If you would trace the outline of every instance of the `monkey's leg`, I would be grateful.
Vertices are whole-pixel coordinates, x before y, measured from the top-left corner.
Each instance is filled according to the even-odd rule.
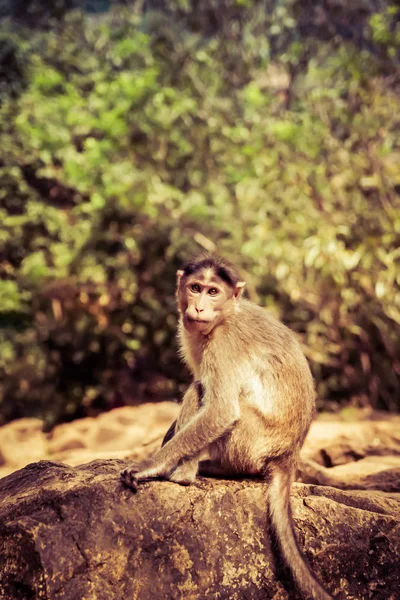
[[[166,473],[159,473],[151,469],[152,459],[139,463],[133,463],[126,469],[121,472],[121,477],[125,484],[135,490],[137,486],[135,479],[136,474],[148,471],[148,475],[144,478],[151,479],[161,477],[166,478],[182,485],[188,485],[194,481],[196,477],[198,468],[198,458],[191,458],[180,463],[172,472]],[[177,420],[171,426],[167,432],[162,443],[162,447],[166,445],[176,434],[181,429],[185,426],[199,409],[201,400],[201,387],[199,382],[193,382],[188,389],[184,396],[180,413]]]
[[[294,453],[295,445],[289,439],[289,445],[285,444],[282,432],[282,426],[271,418],[267,418],[256,408],[246,405],[242,405],[240,418],[231,431],[227,432],[220,438],[210,445],[209,451],[211,460],[208,464],[200,465],[201,472],[208,470],[209,474],[217,476],[221,474],[230,477],[235,476],[264,476],[268,459],[274,459],[286,452]]]
[[[193,382],[184,395],[181,411],[176,422],[174,434],[184,427],[190,420],[193,416],[200,408],[202,391],[200,382]],[[198,470],[199,460],[197,457],[188,459],[180,463],[170,476],[169,480],[182,485],[189,485],[195,481]]]
[[[209,447],[210,460],[200,460],[199,465],[199,475],[206,476],[229,479],[241,477],[264,477],[265,472],[266,454],[269,443],[265,419],[256,409],[245,405],[241,407],[241,417],[232,430],[224,435]]]

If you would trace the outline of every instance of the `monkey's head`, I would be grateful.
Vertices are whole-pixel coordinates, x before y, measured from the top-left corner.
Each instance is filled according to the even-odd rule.
[[[182,317],[184,326],[190,332],[198,332],[204,335],[208,335],[216,325],[236,307],[242,294],[245,282],[241,281],[235,269],[228,261],[208,255],[202,255],[196,259],[187,263],[182,270],[177,271],[177,295],[178,307]]]

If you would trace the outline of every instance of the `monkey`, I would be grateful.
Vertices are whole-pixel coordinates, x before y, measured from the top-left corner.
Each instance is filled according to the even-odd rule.
[[[179,314],[178,335],[181,356],[192,372],[193,380],[184,396],[180,414],[165,436],[163,445],[154,457],[142,463],[134,463],[121,472],[122,481],[135,492],[140,482],[152,479],[165,479],[183,485],[192,485],[198,474],[222,477],[252,476],[264,478],[268,484],[268,509],[270,521],[282,555],[302,595],[313,600],[332,600],[313,575],[300,551],[295,536],[290,504],[290,493],[296,470],[300,451],[315,413],[315,386],[308,363],[294,333],[266,310],[243,297],[244,284],[233,264],[222,258],[204,254],[186,263],[177,273],[176,294]],[[208,452],[209,459],[203,461],[204,451]]]

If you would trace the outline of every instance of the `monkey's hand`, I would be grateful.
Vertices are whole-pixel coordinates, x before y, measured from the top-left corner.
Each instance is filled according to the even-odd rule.
[[[151,459],[140,463],[136,462],[130,465],[120,473],[123,483],[129,487],[134,491],[136,491],[140,482],[153,479],[159,479],[168,478],[168,477],[173,469],[168,467],[164,464]]]
[[[154,479],[166,479],[178,484],[187,486],[195,481],[198,469],[198,459],[193,459],[184,462],[176,467],[171,468],[167,468],[157,464],[155,460],[149,460],[139,463],[134,463],[120,473],[123,483],[136,492],[139,482]]]

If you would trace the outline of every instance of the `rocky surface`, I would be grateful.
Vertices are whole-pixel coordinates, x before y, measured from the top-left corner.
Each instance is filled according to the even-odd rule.
[[[10,474],[0,480],[0,598],[5,600],[52,599],[80,600],[215,599],[294,599],[298,597],[271,544],[266,516],[267,485],[254,480],[228,481],[198,478],[194,486],[184,488],[168,482],[154,482],[142,485],[136,495],[121,485],[119,474],[128,455],[138,459],[148,456],[159,446],[165,432],[179,409],[175,403],[163,403],[118,409],[94,419],[85,419],[57,427],[51,434],[42,434],[40,421],[29,419],[16,421],[0,429],[0,449],[3,472]],[[304,483],[295,483],[292,499],[294,518],[300,544],[317,576],[334,597],[352,600],[397,600],[400,596],[400,417],[377,417],[347,422],[321,419],[314,423],[303,452],[300,478]],[[51,457],[18,470],[14,470],[28,462]]]
[[[372,414],[365,420],[358,419],[348,422],[337,420],[327,421],[325,415],[313,423],[302,452],[303,461],[299,470],[299,479],[304,482],[335,486],[341,489],[379,490],[393,492],[400,492],[400,417],[377,414]]]
[[[0,597],[6,600],[23,599],[109,600],[114,599],[150,600],[159,599],[283,599],[296,597],[285,575],[277,569],[267,530],[266,509],[267,485],[256,481],[230,481],[199,479],[194,486],[186,488],[167,482],[154,482],[142,485],[136,495],[121,485],[118,473],[125,462],[109,459],[74,468],[45,461],[33,464],[0,480]],[[294,488],[292,504],[299,541],[315,573],[336,598],[396,600],[400,587],[400,552],[399,495],[379,492],[343,491],[332,488],[297,483]]]

